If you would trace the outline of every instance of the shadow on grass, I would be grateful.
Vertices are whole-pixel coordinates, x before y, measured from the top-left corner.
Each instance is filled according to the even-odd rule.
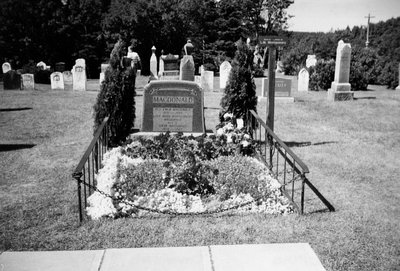
[[[24,149],[32,148],[37,145],[35,144],[0,144],[0,152],[4,152],[17,150]]]
[[[0,108],[0,112],[5,112],[16,111],[31,110],[33,109],[30,107],[23,107],[21,108]]]
[[[360,100],[365,99],[369,100],[372,99],[376,99],[376,97],[359,97],[357,98],[355,97],[352,99],[356,100]]]
[[[337,141],[329,141],[313,143],[309,142],[302,142],[290,141],[286,141],[288,142],[283,142],[289,147],[301,147],[314,146],[330,144],[335,144],[339,142]]]

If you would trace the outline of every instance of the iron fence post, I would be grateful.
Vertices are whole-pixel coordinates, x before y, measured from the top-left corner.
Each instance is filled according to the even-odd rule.
[[[83,174],[81,173],[83,172],[74,172],[73,175],[73,179],[74,177],[77,182],[78,199],[79,213],[79,220],[81,224],[83,220],[82,208],[81,189],[81,182],[82,182],[81,178]]]

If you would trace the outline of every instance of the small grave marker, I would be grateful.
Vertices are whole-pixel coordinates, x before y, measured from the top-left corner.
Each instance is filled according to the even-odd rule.
[[[73,67],[72,71],[73,83],[73,90],[82,91],[86,91],[87,78],[86,77],[86,68],[85,59],[78,59],[77,58],[76,63]]]
[[[206,92],[212,92],[214,89],[214,72],[212,71],[206,71],[204,70],[201,75],[201,85],[202,89]]]
[[[58,89],[63,90],[64,90],[64,81],[63,74],[60,72],[54,72],[50,75],[51,83],[51,89],[54,90]]]
[[[22,85],[24,90],[34,90],[34,74],[22,74]]]
[[[185,81],[153,81],[144,87],[142,130],[144,132],[167,132],[165,131],[176,132],[205,133],[203,105],[203,91],[196,83]]]
[[[298,91],[308,91],[309,85],[309,71],[308,73],[307,69],[303,68],[304,69],[301,69],[298,75]]]
[[[4,74],[11,70],[11,66],[10,63],[6,62],[2,64],[2,71]]]
[[[306,67],[309,68],[315,66],[316,66],[317,61],[316,56],[317,55],[308,55],[306,61]]]
[[[230,72],[232,68],[231,64],[227,61],[224,61],[220,66],[219,73],[220,71],[220,89],[225,89],[228,81]]]

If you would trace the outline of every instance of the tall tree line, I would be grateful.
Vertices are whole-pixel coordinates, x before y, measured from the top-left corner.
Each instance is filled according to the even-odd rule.
[[[143,63],[142,69],[144,73],[148,72],[152,45],[156,46],[158,56],[163,49],[165,53],[179,54],[188,37],[196,45],[195,61],[200,64],[207,63],[211,66],[216,65],[221,58],[233,58],[235,50],[235,43],[239,38],[256,37],[262,34],[275,32],[284,28],[289,17],[285,10],[294,0],[149,0],[8,0],[0,0],[0,61],[10,61],[14,69],[21,68],[30,61],[35,63],[42,61],[53,66],[57,62],[64,62],[69,69],[77,58],[85,58],[88,66],[89,77],[97,77],[101,63],[107,61],[113,45],[120,38],[128,44],[134,43]]]

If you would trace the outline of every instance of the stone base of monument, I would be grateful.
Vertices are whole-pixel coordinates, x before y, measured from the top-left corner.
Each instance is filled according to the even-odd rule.
[[[161,78],[160,76],[160,80],[179,80],[179,70],[172,70],[168,71],[165,71],[163,72]]]
[[[293,103],[294,101],[294,97],[275,97],[275,102],[278,103]],[[268,102],[268,97],[260,96],[258,96],[258,102]]]
[[[331,89],[329,89],[328,92],[328,101],[344,101],[353,100],[354,98],[354,92],[352,91],[335,91]]]

